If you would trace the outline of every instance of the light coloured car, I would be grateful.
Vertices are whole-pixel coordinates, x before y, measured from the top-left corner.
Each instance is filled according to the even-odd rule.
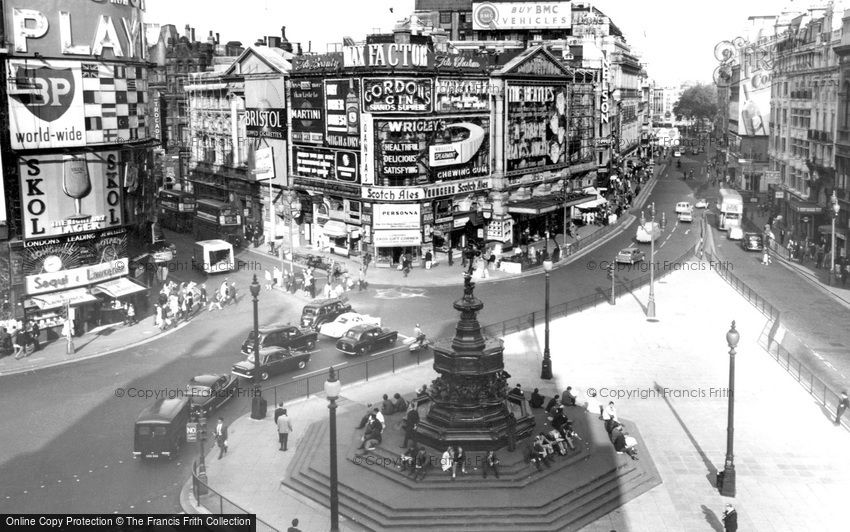
[[[693,222],[693,216],[692,211],[686,211],[688,212],[683,212],[678,214],[678,220],[681,222],[689,222],[687,223]]]
[[[679,214],[692,211],[693,207],[689,202],[679,202],[676,204],[675,211],[678,215]]]
[[[707,200],[705,198],[701,198],[703,199],[699,199],[695,204],[694,207],[698,209],[706,209],[708,206]]]
[[[731,240],[736,240],[741,241],[744,237],[744,233],[741,227],[731,227],[728,231],[728,238]]]
[[[363,324],[381,326],[381,318],[350,312],[338,316],[334,321],[322,324],[319,328],[318,332],[323,335],[334,338],[339,338],[345,335],[348,330],[357,325]]]
[[[660,226],[658,222],[646,222],[638,226],[636,233],[636,240],[640,243],[649,243],[653,240],[657,240],[661,234]]]
[[[635,264],[641,262],[645,259],[645,253],[636,247],[630,246],[619,251],[615,259],[616,263]]]

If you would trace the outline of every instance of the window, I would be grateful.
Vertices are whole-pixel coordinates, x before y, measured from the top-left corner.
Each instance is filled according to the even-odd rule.
[[[451,24],[452,20],[452,12],[448,11],[441,11],[439,15],[440,19],[440,24]]]
[[[472,12],[470,11],[459,12],[459,23],[462,24],[470,23],[471,25],[472,19]]]

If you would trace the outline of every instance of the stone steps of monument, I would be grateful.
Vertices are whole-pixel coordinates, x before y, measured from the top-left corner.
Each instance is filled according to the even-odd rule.
[[[408,473],[399,471],[397,466],[402,454],[393,452],[382,446],[364,453],[349,453],[346,457],[350,462],[362,464],[368,457],[371,461],[370,465],[360,467],[369,467],[369,471],[412,490],[426,490],[444,488],[454,488],[458,485],[472,484],[477,488],[485,487],[521,489],[532,483],[539,482],[540,478],[552,474],[556,474],[558,470],[586,459],[588,454],[583,445],[563,456],[558,456],[551,467],[543,467],[543,471],[537,471],[535,465],[526,459],[511,461],[503,458],[499,468],[500,478],[496,480],[492,473],[485,480],[481,468],[484,454],[470,453],[470,467],[465,475],[458,472],[456,480],[451,480],[449,473],[441,470],[439,464],[439,455],[430,456],[433,466],[424,479],[413,481]],[[478,463],[478,470],[471,468]],[[377,464],[388,464],[383,466]]]
[[[453,507],[440,506],[430,497],[419,507],[404,509],[393,509],[376,497],[367,492],[369,484],[357,488],[350,486],[342,478],[339,485],[340,504],[343,514],[372,529],[431,530],[436,526],[440,529],[487,530],[559,530],[578,528],[619,507],[628,492],[638,489],[640,485],[654,480],[637,468],[618,467],[605,474],[554,499],[541,504],[517,505],[520,500],[515,492],[502,489],[474,489],[457,484],[449,488],[441,488],[440,492],[449,492],[452,498],[461,503]],[[300,492],[323,504],[328,505],[329,478],[314,468],[296,475],[292,479]],[[483,507],[471,497],[474,491],[491,502],[503,498],[503,503],[497,507]],[[548,488],[539,487],[527,496],[544,498]]]

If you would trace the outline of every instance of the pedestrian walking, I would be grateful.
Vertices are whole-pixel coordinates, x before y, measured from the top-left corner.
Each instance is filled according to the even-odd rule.
[[[724,532],[736,532],[738,528],[737,521],[737,513],[733,505],[727,503],[722,518],[724,528]]]
[[[771,259],[768,252],[767,248],[765,248],[763,253],[762,264],[763,266],[767,266],[771,263]]]
[[[837,406],[836,415],[834,423],[836,425],[840,425],[840,421],[845,411],[850,405],[850,400],[848,399],[848,395],[846,391],[842,391],[840,400]]]
[[[163,308],[159,304],[155,304],[154,323],[154,327],[161,327],[163,316]]]
[[[846,285],[847,279],[850,272],[850,267],[846,258],[843,258],[841,262],[839,273],[840,273],[840,278],[843,289]]]
[[[37,321],[28,321],[28,329],[29,333],[34,345],[34,350],[36,351],[40,350],[40,328]]]
[[[237,290],[235,283],[236,282],[230,282],[229,287],[229,294],[230,302],[235,305],[238,301]]]
[[[358,285],[359,291],[363,291],[365,287],[366,282],[365,279],[365,266],[361,266],[361,267],[358,272]]]
[[[219,310],[223,310],[221,302],[221,296],[219,292],[213,294],[212,302],[211,300],[208,311]]]
[[[188,290],[186,295],[184,299],[186,309],[186,317],[187,319],[193,315],[195,310],[194,294],[192,290]]]
[[[215,429],[215,443],[219,446],[220,452],[218,459],[220,460],[227,452],[228,438],[228,427],[223,423],[223,418],[219,417],[218,422]]]
[[[199,289],[200,295],[200,302],[201,306],[206,307],[206,306],[208,302],[208,298],[206,286],[205,284],[202,284]]]
[[[282,401],[275,410],[274,415],[274,422],[277,423],[279,417],[285,413],[285,410],[283,406],[283,405]]]
[[[126,325],[134,325],[137,323],[136,318],[136,314],[134,305],[132,303],[128,303],[126,309]]]
[[[223,304],[227,304],[228,301],[229,291],[228,279],[225,279],[222,283],[219,288],[220,302]]]
[[[371,261],[372,257],[372,255],[368,252],[366,252],[363,259],[363,264],[364,272],[367,271]]]
[[[497,479],[499,478],[498,466],[500,462],[494,451],[490,450],[485,457],[483,465],[483,477],[486,479],[488,475],[488,471],[492,471]]]
[[[296,519],[292,519],[291,524],[292,526],[288,527],[287,532],[301,532],[301,531],[298,527],[299,523],[299,519],[295,518]]]
[[[404,441],[401,447],[406,448],[409,440],[415,443],[414,434],[415,426],[419,423],[420,419],[415,401],[411,401],[408,405],[407,412],[403,421],[403,426],[405,434]]]
[[[280,451],[287,451],[288,439],[289,434],[293,431],[290,419],[287,414],[287,410],[283,409],[281,414],[277,419],[276,423],[278,428]]]
[[[272,280],[272,274],[267,268],[264,272],[265,282],[265,289],[269,292],[272,288],[273,281]]]

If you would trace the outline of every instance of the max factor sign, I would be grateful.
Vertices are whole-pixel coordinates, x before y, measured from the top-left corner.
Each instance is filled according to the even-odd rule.
[[[343,61],[344,67],[388,67],[425,68],[433,65],[433,54],[428,45],[423,44],[385,43],[368,44],[348,46],[343,46]]]

